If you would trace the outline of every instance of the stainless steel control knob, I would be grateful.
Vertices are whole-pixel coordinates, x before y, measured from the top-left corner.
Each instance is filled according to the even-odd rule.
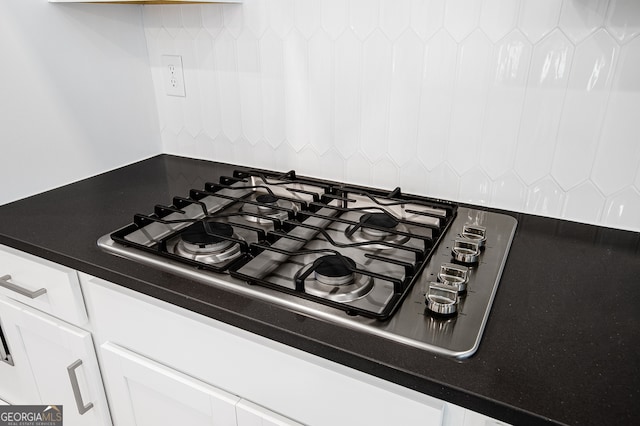
[[[446,283],[436,283],[432,282],[429,286],[429,290],[425,296],[425,302],[427,306],[427,309],[434,313],[442,315],[452,315],[457,313],[458,299],[458,290],[453,286]]]
[[[465,264],[473,264],[477,262],[480,254],[480,248],[477,241],[465,239],[456,239],[453,246],[452,251],[453,258],[458,262]]]
[[[486,227],[480,226],[479,225],[465,224],[462,229],[461,236],[465,239],[477,242],[480,248],[484,247],[486,240]]]
[[[459,294],[466,291],[467,285],[469,278],[469,269],[465,266],[450,263],[446,263],[441,265],[438,275],[438,279],[440,282],[448,284],[456,288]]]

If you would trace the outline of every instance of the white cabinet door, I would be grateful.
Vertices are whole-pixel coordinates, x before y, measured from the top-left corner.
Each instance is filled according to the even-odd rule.
[[[285,417],[272,412],[263,407],[246,400],[242,399],[236,406],[238,426],[301,426],[301,424]]]
[[[78,425],[110,425],[111,423],[101,378],[90,333],[73,326],[7,298],[0,297],[0,317],[5,337],[15,365],[16,371],[31,371],[31,378],[24,375],[20,377],[8,376],[10,381],[8,387],[21,387],[21,383],[12,380],[25,380],[24,387],[32,391],[13,396],[1,395],[13,404],[48,404],[64,406],[64,422],[65,426]],[[2,378],[1,382],[5,383],[5,369],[3,364]]]
[[[15,404],[24,404],[39,400],[37,388],[34,377],[29,365],[27,356],[18,341],[10,341],[7,333],[9,325],[8,321],[5,321],[2,314],[0,312],[0,397],[8,402]]]
[[[233,426],[237,424],[235,406],[240,399],[235,396],[111,343],[106,341],[101,347],[101,356],[103,363],[103,373],[111,402],[113,418],[116,425],[125,426],[172,426],[176,425],[203,426]]]

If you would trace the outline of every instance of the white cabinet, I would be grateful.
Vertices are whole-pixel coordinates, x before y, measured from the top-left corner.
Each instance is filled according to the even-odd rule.
[[[193,426],[241,426],[296,425],[296,423],[261,407],[215,387],[106,341],[101,347],[101,351],[105,381],[110,391],[114,422],[118,425],[143,426],[155,426],[183,424]]]
[[[13,365],[0,361],[0,393],[8,402],[16,404],[52,404],[64,406],[64,425],[107,425],[111,424],[99,370],[90,333],[13,300],[0,296],[0,319],[6,346],[11,355]]]
[[[100,352],[107,391],[116,425],[130,425],[119,420],[122,416],[128,420],[132,414],[121,414],[119,409],[133,400],[148,401],[156,398],[176,407],[183,391],[170,385],[152,386],[153,390],[165,395],[152,394],[140,384],[134,385],[137,395],[122,397],[124,366],[113,367],[117,360],[113,355],[115,345],[154,362],[137,362],[137,368],[143,365],[157,376],[161,365],[173,373],[164,375],[163,380],[173,379],[192,389],[197,387],[186,378],[195,379],[199,389],[209,389],[203,395],[209,395],[215,389],[241,398],[236,405],[237,418],[252,425],[287,424],[291,421],[312,425],[365,424],[369,426],[394,424],[424,426],[442,425],[450,410],[461,409],[436,399],[313,355],[119,287],[101,280],[80,274],[89,313]],[[136,381],[149,380],[151,373],[136,373]],[[130,357],[124,357],[129,368],[133,368]]]

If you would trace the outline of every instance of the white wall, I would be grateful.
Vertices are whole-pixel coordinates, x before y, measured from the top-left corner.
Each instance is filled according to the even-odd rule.
[[[295,168],[299,173],[391,188],[401,184],[404,191],[640,231],[640,2],[631,0],[244,0],[243,5],[145,6],[143,14],[165,152],[282,170]],[[160,60],[162,53],[183,55],[187,98],[166,97],[162,86]]]
[[[72,5],[50,4],[45,0],[1,0],[0,5],[0,204],[30,195],[74,181],[159,153],[161,149],[158,121],[141,18],[141,7],[126,5]]]

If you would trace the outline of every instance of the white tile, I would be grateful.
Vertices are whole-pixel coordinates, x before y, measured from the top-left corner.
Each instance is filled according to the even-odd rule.
[[[466,202],[481,205],[487,205],[489,202],[491,197],[492,183],[488,176],[479,168],[475,167],[460,177],[458,200],[462,202]]]
[[[411,0],[380,0],[380,28],[387,37],[392,40],[396,39],[409,27],[411,19]]]
[[[412,31],[407,31],[393,44],[393,65],[389,113],[389,125],[388,152],[391,157],[398,165],[402,165],[416,156],[417,134],[420,104],[420,91],[415,89],[421,86],[422,78],[422,69],[425,47],[419,37]]]
[[[594,31],[602,26],[609,1],[610,0],[582,0],[578,1],[565,1],[563,3],[560,15],[559,26],[562,30],[574,43],[578,43]]]
[[[311,38],[316,31],[320,28],[321,22],[321,3],[317,0],[296,0],[294,3],[294,17],[295,25],[299,32],[307,39]]]
[[[586,182],[567,192],[564,205],[562,212],[562,217],[569,220],[590,223],[597,223],[600,219],[603,210],[605,199],[595,186],[590,182]]]
[[[342,181],[345,179],[345,160],[339,152],[333,149],[326,152],[319,157],[320,172],[318,176],[327,179]]]
[[[371,185],[371,164],[365,156],[358,152],[346,159],[345,166],[345,175],[347,182],[355,184],[366,185]]]
[[[320,178],[323,172],[319,159],[320,158],[317,152],[313,148],[312,146],[307,146],[297,153],[296,164],[296,171],[303,175]]]
[[[308,144],[309,140],[309,99],[308,76],[308,50],[306,41],[298,31],[294,28],[283,41],[284,51],[284,90],[286,119],[285,117],[286,137],[288,142],[297,152]]]
[[[417,142],[417,150],[418,156],[428,170],[432,170],[444,160],[447,146],[449,145],[449,129],[453,97],[453,91],[455,79],[457,44],[445,30],[441,30],[430,39],[427,45],[423,75]]]
[[[363,40],[371,34],[378,25],[379,6],[379,0],[349,0],[349,20],[351,28],[359,38]]]
[[[605,205],[603,221],[605,225],[627,229],[636,231],[640,231],[640,192],[630,187],[608,198]]]
[[[190,134],[194,136],[200,133],[203,128],[202,105],[201,101],[202,89],[199,83],[199,62],[196,49],[196,41],[189,32],[182,30],[178,34],[175,40],[176,49],[181,53],[182,58],[185,94],[186,95],[183,99],[184,119],[184,127]],[[203,37],[208,38],[208,33],[203,31]]]
[[[278,168],[277,166],[276,159],[277,151],[272,148],[266,141],[262,140],[256,144],[252,148],[256,161],[256,167],[273,170]],[[242,162],[242,158],[238,161]]]
[[[170,129],[166,128],[162,131],[161,136],[164,153],[171,154],[180,155],[181,153],[180,147],[178,141],[177,134]]]
[[[236,158],[234,150],[234,145],[225,135],[221,133],[214,140],[214,149],[215,161],[225,162],[230,163],[237,163],[243,160]]]
[[[373,161],[377,160],[387,152],[388,113],[389,109],[391,75],[392,69],[392,48],[388,40],[378,29],[365,42],[363,48],[361,123],[362,151]]]
[[[244,136],[250,143],[255,145],[263,137],[262,118],[261,75],[260,64],[260,59],[258,45],[258,40],[252,31],[246,29],[240,36],[237,41],[238,69],[238,76],[242,127]]]
[[[519,27],[523,33],[527,36],[532,43],[536,43],[543,37],[552,31],[557,26],[562,2],[555,0],[521,0],[519,20]]]
[[[640,105],[640,52],[640,38],[636,38],[622,47],[619,60],[616,66],[611,94],[604,120],[595,162],[591,178],[605,196],[609,196],[629,185],[635,178],[640,161],[640,144],[637,139],[640,134],[640,115],[638,105]]]
[[[494,179],[512,169],[515,156],[516,144],[520,123],[526,88],[526,84],[532,53],[532,47],[524,35],[516,30],[498,42],[494,47],[488,98],[482,135],[482,142],[480,156],[480,163],[489,176]]]
[[[530,71],[528,84],[518,140],[518,145],[515,163],[515,170],[526,184],[530,184],[548,174],[551,168],[559,123],[573,55],[573,45],[560,31],[556,30],[535,47]]]
[[[448,32],[459,42],[464,39],[477,27],[481,8],[482,2],[475,0],[447,0],[444,21],[444,25]]]
[[[262,78],[262,111],[264,135],[270,145],[275,148],[279,146],[283,141],[285,137],[285,114],[284,91],[284,62],[282,40],[272,31],[268,30],[260,40],[260,59]]]
[[[335,41],[334,82],[334,129],[335,145],[339,152],[346,158],[350,157],[358,150],[360,141],[360,95],[362,56],[362,44],[351,30],[347,30]]]
[[[443,25],[446,0],[411,0],[411,27],[419,36],[425,40],[431,38]]]
[[[343,0],[321,0],[321,23],[323,28],[332,39],[338,38],[348,26],[348,2]]]
[[[568,83],[568,88],[560,123],[552,170],[553,177],[566,191],[589,178],[592,168],[598,143],[598,138],[604,117],[613,74],[613,67],[618,55],[618,46],[605,30],[599,30],[576,47]]]
[[[492,190],[491,205],[495,207],[517,211],[522,211],[524,207],[527,194],[527,189],[525,185],[513,171],[508,171],[503,175],[494,180],[492,186]]]
[[[216,160],[215,155],[214,144],[214,140],[205,133],[200,133],[195,139],[195,154],[196,158],[204,159],[209,160]]]
[[[232,141],[234,162],[250,167],[258,167],[259,159],[256,154],[256,151],[253,146],[243,137],[239,137],[237,140]]]
[[[640,3],[636,0],[611,0],[605,23],[606,29],[621,42],[624,43],[630,40],[634,37],[640,34]]]
[[[485,0],[482,6],[480,17],[480,27],[489,38],[494,43],[501,39],[508,33],[515,28],[519,9],[519,0]]]
[[[418,160],[414,158],[413,160],[399,168],[399,181],[403,192],[406,193],[420,195],[429,195],[427,190],[428,178],[428,173],[424,165]]]
[[[142,15],[144,28],[147,38],[156,38],[163,27],[162,18],[162,9],[159,7],[142,7]]]
[[[251,1],[244,0],[242,6],[243,18],[245,27],[249,28],[257,37],[261,37],[268,27],[269,7],[272,3],[260,0],[249,0]]]
[[[183,27],[193,38],[197,37],[198,33],[202,30],[203,27],[201,10],[201,6],[197,4],[181,5],[182,21]]]
[[[237,57],[235,41],[230,32],[223,30],[214,41],[214,66],[218,79],[218,95],[220,99],[221,125],[223,133],[231,140],[235,140],[241,136],[242,132],[240,116],[240,103],[237,64]]]
[[[299,169],[299,165],[297,161],[298,153],[286,142],[279,145],[275,150],[275,161],[276,165],[275,169],[281,171],[285,172],[293,169],[297,170]],[[302,171],[301,174],[305,174]]]
[[[156,104],[157,108],[160,130],[161,131],[165,128],[167,115],[163,96],[166,96],[165,92],[164,75],[164,68],[161,63],[161,56],[169,50],[164,44],[166,42],[161,35],[167,32],[162,28],[153,38],[148,32],[146,38],[148,57],[153,85],[156,96]],[[173,39],[167,34],[165,35],[169,38],[169,43],[173,43]]]
[[[439,198],[447,200],[456,200],[459,192],[459,177],[451,167],[445,162],[443,162],[430,172],[429,177],[429,181],[427,187],[429,197]]]
[[[455,85],[451,120],[450,135],[447,157],[449,162],[456,171],[460,175],[471,169],[477,162],[482,132],[482,127],[487,98],[492,45],[483,33],[477,30],[468,37],[460,44],[458,52],[458,66]]]
[[[203,26],[211,35],[213,37],[217,36],[220,32],[224,26],[223,14],[221,5],[205,5],[201,10],[201,15]],[[167,6],[170,7],[175,7],[173,6]]]
[[[395,163],[385,156],[371,165],[375,173],[372,173],[372,185],[378,188],[385,189],[390,191],[398,186],[398,168]]]
[[[268,6],[270,27],[279,37],[284,38],[294,26],[294,8],[295,0],[270,0]]]
[[[217,85],[217,76],[214,69],[213,46],[213,40],[208,36],[208,32],[202,32],[196,40],[196,53],[198,60],[198,82],[201,92],[201,101],[203,126],[204,130],[210,138],[215,139],[221,131],[221,119],[220,106]]]
[[[174,38],[182,28],[182,18],[181,14],[180,9],[170,5],[166,6],[160,6],[162,10],[162,20],[164,29]]]
[[[332,44],[327,34],[318,30],[308,43],[309,53],[309,124],[310,142],[319,154],[324,154],[333,144],[333,94],[332,77],[333,72],[332,53]]]
[[[222,7],[223,11],[223,15],[224,25],[227,30],[234,38],[237,38],[243,30],[244,26],[243,12],[242,5],[236,4],[223,4]]]
[[[552,178],[548,176],[529,186],[525,206],[526,211],[532,213],[546,216],[559,217],[562,209],[565,195],[564,191],[562,190]]]
[[[189,157],[193,157],[197,155],[196,146],[196,140],[187,130],[183,128],[177,136],[177,141],[180,148],[180,154]]]

